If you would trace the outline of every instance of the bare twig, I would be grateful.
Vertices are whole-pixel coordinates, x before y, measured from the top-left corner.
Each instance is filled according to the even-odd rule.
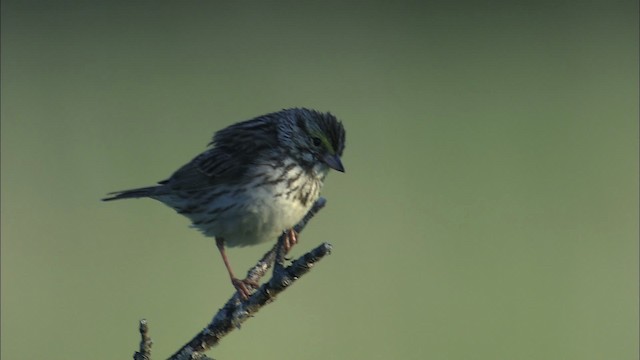
[[[174,360],[200,359],[201,353],[218,344],[221,338],[237,328],[265,305],[273,301],[278,294],[283,291],[300,277],[310,270],[314,264],[330,252],[331,247],[328,243],[324,243],[296,260],[281,273],[275,272],[271,280],[263,285],[246,301],[238,301],[238,296],[234,295],[214,317],[212,321],[198,334],[169,359]]]
[[[247,280],[257,283],[267,272],[274,265],[273,275],[270,280],[261,286],[246,300],[242,300],[236,292],[217,313],[209,324],[173,355],[168,359],[173,360],[202,360],[209,359],[203,353],[220,342],[220,339],[236,328],[267,304],[273,301],[277,295],[291,285],[300,277],[309,271],[314,264],[331,252],[331,244],[324,243],[292,262],[290,266],[284,268],[284,249],[285,233],[278,240],[277,244],[264,255],[247,273]],[[151,341],[148,337],[146,321],[142,320],[140,324],[140,332],[143,339],[140,346],[140,351],[135,353],[134,360],[149,360]],[[324,198],[319,198],[300,223],[295,226],[294,230],[298,233],[302,231],[310,219],[320,210],[324,207],[326,202]]]
[[[151,351],[152,341],[148,335],[148,325],[146,319],[142,319],[139,323],[139,331],[141,336],[141,340],[139,348],[139,351],[134,353],[134,360],[149,360]]]

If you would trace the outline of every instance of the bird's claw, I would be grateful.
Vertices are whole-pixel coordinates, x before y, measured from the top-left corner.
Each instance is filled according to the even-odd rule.
[[[236,278],[232,278],[231,281],[233,285],[236,289],[239,295],[243,301],[248,299],[252,294],[259,286],[258,282],[248,279],[243,279],[241,280]]]
[[[285,254],[289,252],[293,246],[297,244],[298,242],[298,236],[297,232],[293,229],[290,229],[286,231],[285,235],[284,244],[283,245]]]

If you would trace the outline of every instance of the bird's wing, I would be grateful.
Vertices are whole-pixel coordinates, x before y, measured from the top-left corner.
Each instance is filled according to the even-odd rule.
[[[210,144],[210,148],[176,171],[169,179],[161,183],[170,191],[179,190],[197,190],[211,187],[224,183],[237,183],[252,164],[259,160],[264,152],[274,148],[278,145],[276,124],[271,118],[275,114],[271,114],[235,124],[216,132]]]
[[[168,179],[160,183],[172,191],[205,189],[227,182],[233,183],[235,179],[240,178],[246,169],[246,164],[220,148],[211,148],[197,156],[191,161],[180,168]]]

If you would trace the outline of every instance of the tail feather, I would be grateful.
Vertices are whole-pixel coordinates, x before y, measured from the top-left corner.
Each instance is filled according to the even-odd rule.
[[[127,190],[119,191],[108,193],[109,197],[103,198],[102,201],[109,201],[121,199],[136,198],[150,197],[156,194],[157,189],[162,186],[152,186],[150,187],[146,187]]]

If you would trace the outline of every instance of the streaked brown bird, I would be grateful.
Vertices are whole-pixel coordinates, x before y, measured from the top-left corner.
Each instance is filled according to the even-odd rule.
[[[153,186],[114,192],[105,201],[132,198],[152,198],[169,206],[192,221],[192,226],[208,236],[214,237],[232,282],[242,298],[248,298],[256,284],[235,277],[225,252],[225,245],[230,247],[252,245],[276,239],[282,232],[287,232],[286,251],[297,242],[297,236],[291,228],[300,221],[318,198],[326,176],[331,168],[344,173],[341,157],[345,146],[345,131],[343,125],[331,114],[303,108],[293,108],[260,116],[250,120],[234,124],[215,133],[208,149],[180,168],[169,178]]]

